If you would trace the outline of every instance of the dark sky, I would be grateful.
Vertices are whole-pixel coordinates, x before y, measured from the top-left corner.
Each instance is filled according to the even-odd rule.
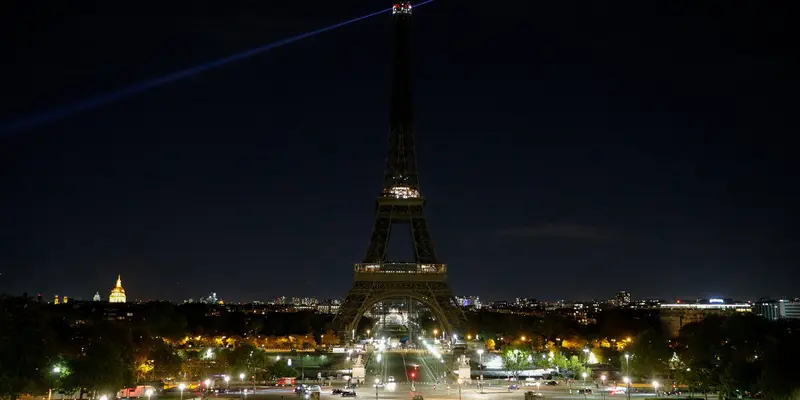
[[[796,48],[789,38],[789,3],[673,1],[436,1],[415,10],[413,48],[418,156],[432,235],[456,293],[495,299],[524,296],[542,299],[610,298],[616,290],[629,289],[635,298],[796,296],[799,276],[797,214],[797,76],[789,58]],[[212,292],[233,301],[265,300],[279,296],[343,297],[350,285],[352,265],[364,256],[383,172],[388,117],[391,17],[385,14],[44,126],[0,139],[0,292],[90,297],[97,291],[106,296],[119,272],[130,297],[179,300]],[[79,9],[71,2],[53,2],[39,11],[12,7],[2,25],[5,53],[14,59],[2,65],[0,122],[68,103],[390,6],[380,1],[181,1],[172,4],[103,2]],[[411,252],[398,250],[408,238],[392,244],[395,259]]]

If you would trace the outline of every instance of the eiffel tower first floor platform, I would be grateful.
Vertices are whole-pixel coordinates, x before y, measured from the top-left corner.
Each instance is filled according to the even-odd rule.
[[[454,328],[460,326],[466,319],[463,312],[458,306],[447,281],[446,264],[385,263],[380,264],[356,264],[354,272],[354,283],[341,305],[334,321],[342,334],[348,336],[357,328],[360,318],[377,303],[391,299],[408,298],[419,302],[429,309],[439,323],[444,332],[452,333]]]

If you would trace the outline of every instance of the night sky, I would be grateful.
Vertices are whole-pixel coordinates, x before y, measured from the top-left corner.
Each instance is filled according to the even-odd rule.
[[[618,1],[567,0],[550,2],[512,0],[493,2],[438,0],[414,10],[413,62],[418,159],[430,226],[439,257],[448,264],[454,293],[493,299],[605,299],[626,288],[636,298],[797,296],[798,260],[797,118],[798,79],[789,60],[796,44],[790,40],[788,2]],[[352,265],[364,257],[382,177],[387,136],[392,19],[387,13],[43,126],[0,139],[0,292],[90,297],[97,291],[106,297],[119,272],[130,299],[196,299],[213,291],[228,301],[267,300],[281,295],[342,298],[350,286]],[[55,1],[38,11],[18,6],[2,16],[3,48],[15,61],[3,63],[1,122],[8,121],[391,6],[383,1],[182,1],[164,7],[163,2],[123,3],[104,1],[90,7]],[[391,245],[393,259],[411,254],[405,234]]]

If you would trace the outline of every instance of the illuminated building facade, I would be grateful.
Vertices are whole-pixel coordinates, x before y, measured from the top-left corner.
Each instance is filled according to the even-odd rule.
[[[626,291],[619,291],[616,295],[612,302],[616,307],[621,307],[621,308],[630,306],[632,301],[630,292]]]
[[[749,303],[738,303],[728,299],[713,299],[702,300],[698,302],[679,302],[660,305],[660,317],[666,333],[672,337],[677,337],[681,328],[685,325],[703,320],[705,316],[712,314],[723,315],[728,315],[740,313],[749,313],[753,311],[753,305]]]
[[[118,278],[116,282],[116,286],[112,289],[109,298],[109,303],[126,303],[126,294],[121,282],[121,278],[118,274]]]

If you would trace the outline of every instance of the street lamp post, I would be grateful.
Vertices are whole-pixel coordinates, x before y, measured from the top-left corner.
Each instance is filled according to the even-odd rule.
[[[241,383],[242,381],[243,383],[243,381],[245,377],[245,373],[240,373],[239,375]]]
[[[482,379],[482,355],[484,352],[484,350],[482,349],[478,349],[477,352],[479,355],[479,377],[481,381]]]
[[[624,376],[626,377],[623,377],[623,380],[626,385],[626,392],[628,400],[630,400],[630,379],[628,376]]]
[[[463,381],[460,377],[458,380],[459,399],[460,400],[461,400],[462,397],[461,392],[461,386]]]
[[[180,395],[180,400],[183,400],[183,392],[186,386],[184,383],[180,383],[178,387],[179,387]]]
[[[586,399],[587,394],[586,391],[586,382],[587,374],[588,373],[584,372],[581,374],[584,382],[584,386],[583,390],[584,398]]]
[[[153,393],[153,390],[151,389],[147,389],[145,392],[145,393],[148,398],[148,400],[151,400],[151,397]]]
[[[211,382],[210,379],[206,379],[204,380],[205,388],[206,397],[208,397]]]
[[[230,389],[229,388],[229,385],[230,377],[226,375],[224,376],[224,380],[226,384],[226,390]]]
[[[629,366],[629,362],[630,356],[627,352],[625,355],[626,363],[626,375],[630,376]]]
[[[348,380],[352,381],[352,357],[351,359],[352,350],[348,350],[348,355],[349,373],[350,379]]]
[[[59,366],[54,366],[52,372],[59,375],[60,377],[61,371],[61,367]],[[48,393],[48,400],[51,400],[52,394],[52,388],[49,388]]]
[[[603,400],[604,400],[605,396],[605,385],[606,375],[601,375],[601,379],[602,385],[601,391]]]
[[[654,395],[657,396],[658,396],[658,392],[659,382],[657,381],[653,381],[652,383],[654,390]]]

